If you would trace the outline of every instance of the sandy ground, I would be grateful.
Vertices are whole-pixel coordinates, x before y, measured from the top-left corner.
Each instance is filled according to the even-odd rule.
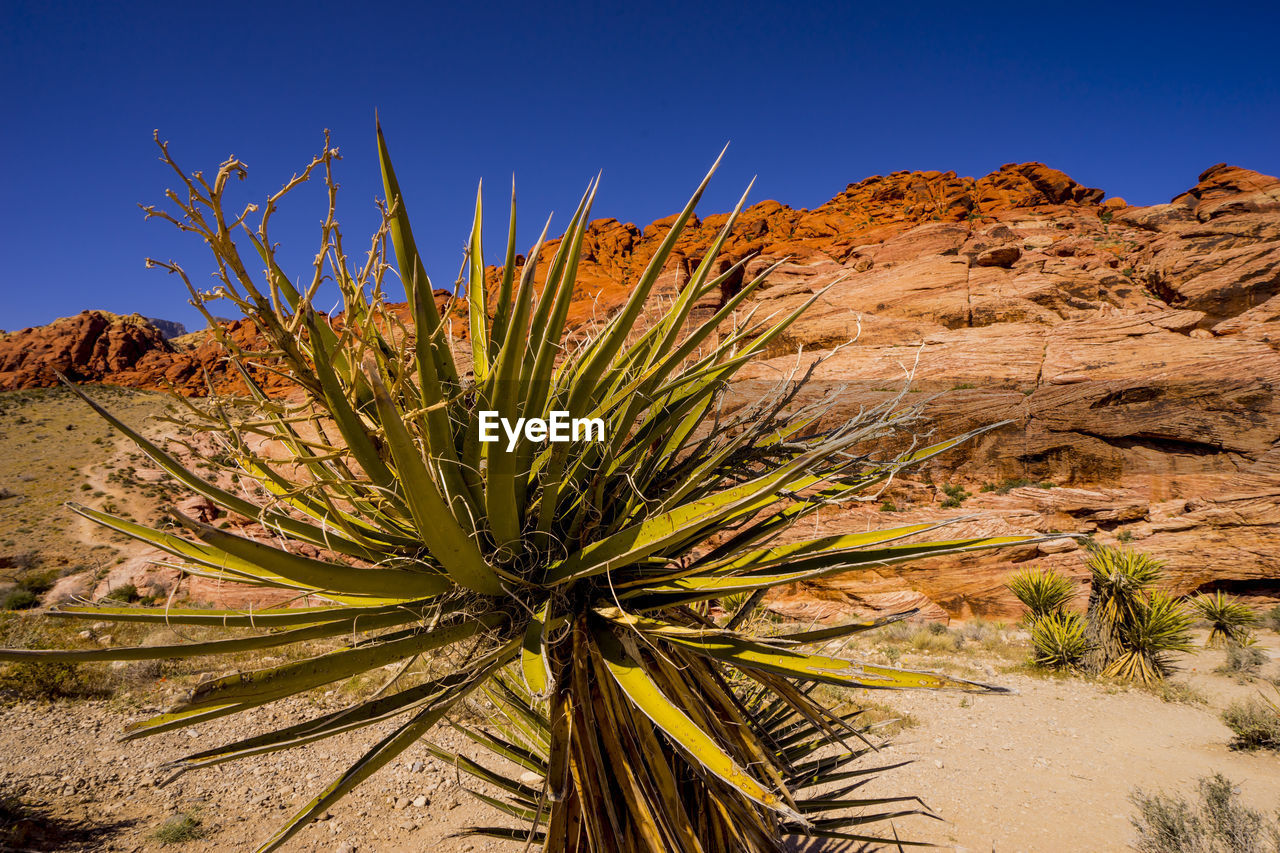
[[[936,664],[982,676],[1020,691],[1010,696],[877,692],[873,699],[909,714],[916,724],[898,733],[882,755],[886,763],[909,758],[914,763],[879,777],[866,793],[919,793],[945,821],[916,817],[897,822],[901,837],[980,851],[1125,850],[1133,837],[1127,796],[1135,786],[1188,794],[1201,776],[1220,771],[1238,784],[1245,802],[1271,814],[1280,803],[1280,755],[1234,751],[1217,713],[1230,701],[1269,686],[1260,680],[1244,685],[1212,672],[1223,654],[1209,650],[1187,659],[1182,679],[1208,700],[1205,704],[1170,703],[1149,692],[1104,682],[997,671],[1008,662],[977,657],[908,657],[906,665]],[[62,849],[139,851],[161,849],[151,833],[172,814],[194,813],[209,835],[168,849],[219,851],[252,849],[347,765],[381,730],[338,737],[308,749],[201,770],[158,790],[159,764],[184,752],[256,731],[242,720],[215,720],[193,734],[179,732],[130,743],[117,743],[115,733],[148,710],[104,701],[45,703],[19,702],[0,707],[0,785],[24,784],[49,815],[70,822],[80,834],[63,836]],[[503,818],[459,789],[458,778],[418,745],[333,808],[329,818],[306,829],[285,848],[296,851],[418,851],[519,850],[518,844],[446,837],[472,823],[501,823]],[[341,702],[334,695],[279,702],[256,726],[278,724]],[[1261,643],[1273,657],[1280,655],[1276,634],[1264,632]],[[435,735],[445,744],[461,745],[460,735],[438,728]]]
[[[1207,671],[1221,662],[1222,652],[1207,651],[1195,656],[1184,679],[1209,700],[1205,706],[1168,702],[1146,691],[1080,680],[1004,675],[995,680],[1018,690],[1018,695],[965,697],[919,693],[895,695],[889,702],[921,723],[899,734],[885,754],[915,762],[877,780],[876,789],[886,791],[919,790],[946,822],[911,821],[910,837],[973,851],[1125,850],[1134,838],[1128,795],[1133,788],[1191,794],[1199,778],[1218,771],[1239,784],[1244,802],[1268,814],[1280,807],[1280,757],[1276,753],[1235,751],[1228,746],[1232,734],[1217,716],[1231,699],[1256,692],[1263,684],[1242,685]],[[1274,656],[1277,646],[1273,633],[1262,640]]]

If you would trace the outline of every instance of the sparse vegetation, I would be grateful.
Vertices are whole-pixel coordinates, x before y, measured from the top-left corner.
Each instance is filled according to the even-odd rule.
[[[1280,749],[1280,705],[1262,695],[1257,695],[1233,702],[1222,712],[1222,720],[1235,735],[1233,745],[1242,749]]]
[[[4,533],[13,535],[23,549],[39,553],[46,568],[89,562],[93,547],[75,535],[69,522],[73,516],[62,504],[91,494],[79,472],[92,471],[112,454],[118,441],[109,424],[96,417],[67,387],[0,392],[0,418],[0,444],[6,451],[0,459],[0,482],[21,493],[22,498],[3,501]],[[108,386],[85,386],[90,392],[109,402],[122,417],[139,422],[153,415],[163,413],[168,403],[167,395]],[[0,566],[14,554],[0,547]],[[135,495],[129,508],[142,506],[143,500]],[[20,423],[15,413],[24,412],[28,422]],[[159,431],[148,425],[147,432]]]
[[[946,484],[941,487],[943,492],[946,496],[940,505],[944,508],[953,508],[961,506],[965,500],[971,496],[964,486],[959,484]]]
[[[1134,848],[1141,853],[1273,853],[1280,848],[1280,823],[1240,803],[1235,785],[1220,773],[1199,780],[1199,801],[1188,802],[1186,798],[1159,793],[1149,794],[1138,788],[1129,797],[1138,812],[1131,821],[1138,834]]]
[[[1218,673],[1235,677],[1239,680],[1246,680],[1258,675],[1262,667],[1269,659],[1265,652],[1253,645],[1247,645],[1231,642],[1226,645],[1226,655],[1224,663],[1215,669]]]
[[[20,577],[14,587],[0,595],[0,610],[19,610],[33,608],[39,603],[40,596],[51,588],[55,579],[54,572],[43,572],[30,574]]]

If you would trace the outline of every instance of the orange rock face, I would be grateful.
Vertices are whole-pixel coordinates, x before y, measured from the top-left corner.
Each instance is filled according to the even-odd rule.
[[[157,329],[139,315],[122,317],[98,311],[85,311],[73,317],[60,319],[46,326],[26,329],[0,337],[0,390],[48,386],[56,383],[56,370],[77,381],[99,381],[108,376],[131,370],[150,353],[172,354],[172,349]]]
[[[1006,419],[1011,424],[932,464],[927,479],[895,483],[874,503],[823,515],[830,532],[979,512],[954,532],[1077,531],[1107,542],[1129,542],[1167,561],[1169,582],[1178,592],[1218,587],[1267,599],[1280,594],[1280,180],[1236,167],[1217,165],[1169,204],[1133,208],[1040,163],[1011,164],[977,180],[945,172],[900,172],[859,181],[813,211],[764,200],[745,210],[724,249],[719,271],[744,258],[746,279],[774,267],[754,299],[766,312],[792,309],[824,287],[832,287],[744,379],[764,379],[826,355],[813,376],[813,392],[842,388],[833,417],[899,392],[908,378],[940,435]],[[1017,606],[1002,585],[1018,564],[1049,564],[1083,578],[1079,549],[1060,543],[1050,549],[970,555],[911,568],[853,574],[787,591],[774,605],[816,618],[913,604],[933,615],[1018,616]],[[216,342],[178,352],[134,325],[95,321],[89,312],[48,327],[11,334],[0,343],[0,389],[48,383],[49,368],[75,365],[79,378],[203,393],[202,369],[218,370]],[[591,222],[584,243],[571,323],[605,317],[624,302],[672,224],[672,216],[644,227],[607,218]],[[658,291],[672,293],[686,281],[728,217],[720,213],[691,221],[659,278]],[[968,489],[962,507],[942,508],[944,485]],[[551,241],[540,260],[539,283],[559,241]],[[254,331],[239,324],[230,331],[249,341]],[[743,284],[730,278],[721,299]]]

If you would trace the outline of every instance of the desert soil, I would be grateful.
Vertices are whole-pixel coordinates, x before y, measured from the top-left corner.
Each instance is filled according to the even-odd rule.
[[[1186,658],[1178,680],[1203,702],[1167,701],[1149,691],[1079,678],[1044,677],[1010,664],[1016,641],[1001,653],[910,653],[900,662],[911,667],[931,666],[1016,688],[1017,695],[878,693],[868,698],[908,716],[911,724],[894,736],[880,763],[914,762],[880,776],[865,793],[918,793],[944,820],[913,817],[896,822],[901,837],[981,851],[1124,850],[1133,838],[1129,794],[1134,787],[1189,795],[1200,777],[1219,771],[1237,783],[1245,803],[1271,814],[1280,803],[1280,758],[1275,753],[1235,751],[1218,714],[1229,701],[1272,687],[1262,680],[1241,683],[1213,672],[1223,653],[1207,650]],[[195,771],[162,788],[162,763],[174,757],[343,704],[333,692],[280,702],[254,723],[235,719],[212,721],[196,732],[163,734],[141,742],[119,743],[115,737],[127,723],[159,710],[104,700],[47,703],[11,702],[0,708],[0,787],[24,786],[47,817],[63,823],[62,849],[137,851],[162,849],[152,834],[164,821],[179,813],[196,816],[206,836],[169,849],[216,851],[253,849],[381,735],[381,730],[341,736],[302,750]],[[520,849],[517,845],[483,839],[447,837],[469,824],[503,824],[503,817],[460,790],[458,776],[418,745],[334,806],[326,819],[303,830],[285,849],[300,851],[452,851]],[[450,748],[465,744],[458,733],[438,727],[433,736]],[[1280,637],[1265,631],[1260,644],[1273,658],[1280,654]],[[1262,674],[1276,675],[1274,662]]]

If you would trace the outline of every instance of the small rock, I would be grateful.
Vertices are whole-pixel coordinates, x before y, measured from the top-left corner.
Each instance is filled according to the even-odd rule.
[[[417,808],[422,808],[426,806],[428,802],[427,797],[421,795],[413,799],[412,804],[414,806]]]
[[[350,841],[342,841],[335,849],[335,853],[357,853],[358,847]]]
[[[943,769],[944,765],[943,760],[934,760],[934,764],[937,769]]]
[[[421,773],[426,768],[423,762],[419,760],[412,762],[409,769],[411,773]]]
[[[406,798],[401,798],[397,797],[392,807],[396,810],[402,810],[408,806],[410,801]]]
[[[538,786],[542,784],[543,778],[541,775],[531,771],[526,771],[518,777],[518,780],[521,784],[533,786]]]

